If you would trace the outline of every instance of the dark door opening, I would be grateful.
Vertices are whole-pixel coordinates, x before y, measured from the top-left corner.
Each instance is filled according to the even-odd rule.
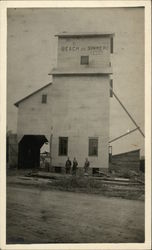
[[[24,135],[20,142],[19,143],[18,161],[18,167],[21,168],[39,168],[40,164],[40,149],[46,141],[47,143],[48,141],[44,135]]]
[[[92,174],[94,175],[98,175],[99,173],[99,168],[92,168]]]

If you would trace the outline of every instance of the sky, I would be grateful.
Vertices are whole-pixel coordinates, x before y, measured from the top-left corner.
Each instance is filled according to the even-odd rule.
[[[57,37],[54,35],[63,32],[106,32],[115,33],[114,42],[114,54],[110,55],[113,69],[113,78],[114,90],[117,95],[140,127],[144,131],[144,8],[122,8],[38,8],[9,8],[7,14],[7,130],[11,130],[13,133],[17,133],[17,109],[14,105],[14,103],[41,87],[52,81],[51,76],[48,75],[52,68],[56,67],[57,61]],[[110,139],[115,138],[135,128],[135,126],[114,97],[110,99]],[[123,138],[112,143],[114,154],[139,149],[141,149],[141,155],[144,155],[144,140],[138,130],[137,131]]]

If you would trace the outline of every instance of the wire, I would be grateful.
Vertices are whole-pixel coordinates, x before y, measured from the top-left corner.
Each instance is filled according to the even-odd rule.
[[[111,87],[110,88],[110,89],[112,92],[114,96],[119,103],[125,111],[129,117],[136,127],[136,129],[138,129],[142,136],[145,137],[145,136],[141,129],[131,115],[125,107],[120,100]]]

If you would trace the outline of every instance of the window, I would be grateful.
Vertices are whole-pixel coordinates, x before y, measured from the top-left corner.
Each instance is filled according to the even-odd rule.
[[[113,81],[114,80],[110,79],[110,97],[113,97]]]
[[[81,56],[81,63],[80,61],[81,65],[88,65],[89,63],[89,56]]]
[[[68,137],[59,137],[59,155],[62,156],[67,156],[68,152]]]
[[[113,52],[113,37],[111,37],[110,42],[110,51],[112,55]]]
[[[89,138],[89,156],[98,156],[98,138]]]
[[[47,96],[48,95],[44,94],[42,96],[42,103],[47,103]]]

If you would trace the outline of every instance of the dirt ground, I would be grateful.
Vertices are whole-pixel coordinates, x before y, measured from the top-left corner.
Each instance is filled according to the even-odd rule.
[[[134,180],[130,179],[129,181],[116,181],[108,181],[103,179],[99,177],[87,176],[89,177],[59,174],[48,172],[42,172],[42,171],[34,173],[34,176],[29,176],[30,170],[24,171],[12,171],[12,170],[8,172],[7,179],[7,186],[21,186],[31,188],[35,187],[47,190],[55,190],[72,192],[92,194],[98,194],[102,196],[111,197],[115,197],[133,200],[144,200],[144,196],[145,190],[144,183],[138,182]]]
[[[7,244],[11,243],[15,244],[42,243],[127,243],[144,242],[144,202],[139,200],[130,200],[118,198],[105,197],[94,194],[88,194],[71,192],[67,192],[55,190],[44,190],[39,187],[14,186],[7,186]]]

